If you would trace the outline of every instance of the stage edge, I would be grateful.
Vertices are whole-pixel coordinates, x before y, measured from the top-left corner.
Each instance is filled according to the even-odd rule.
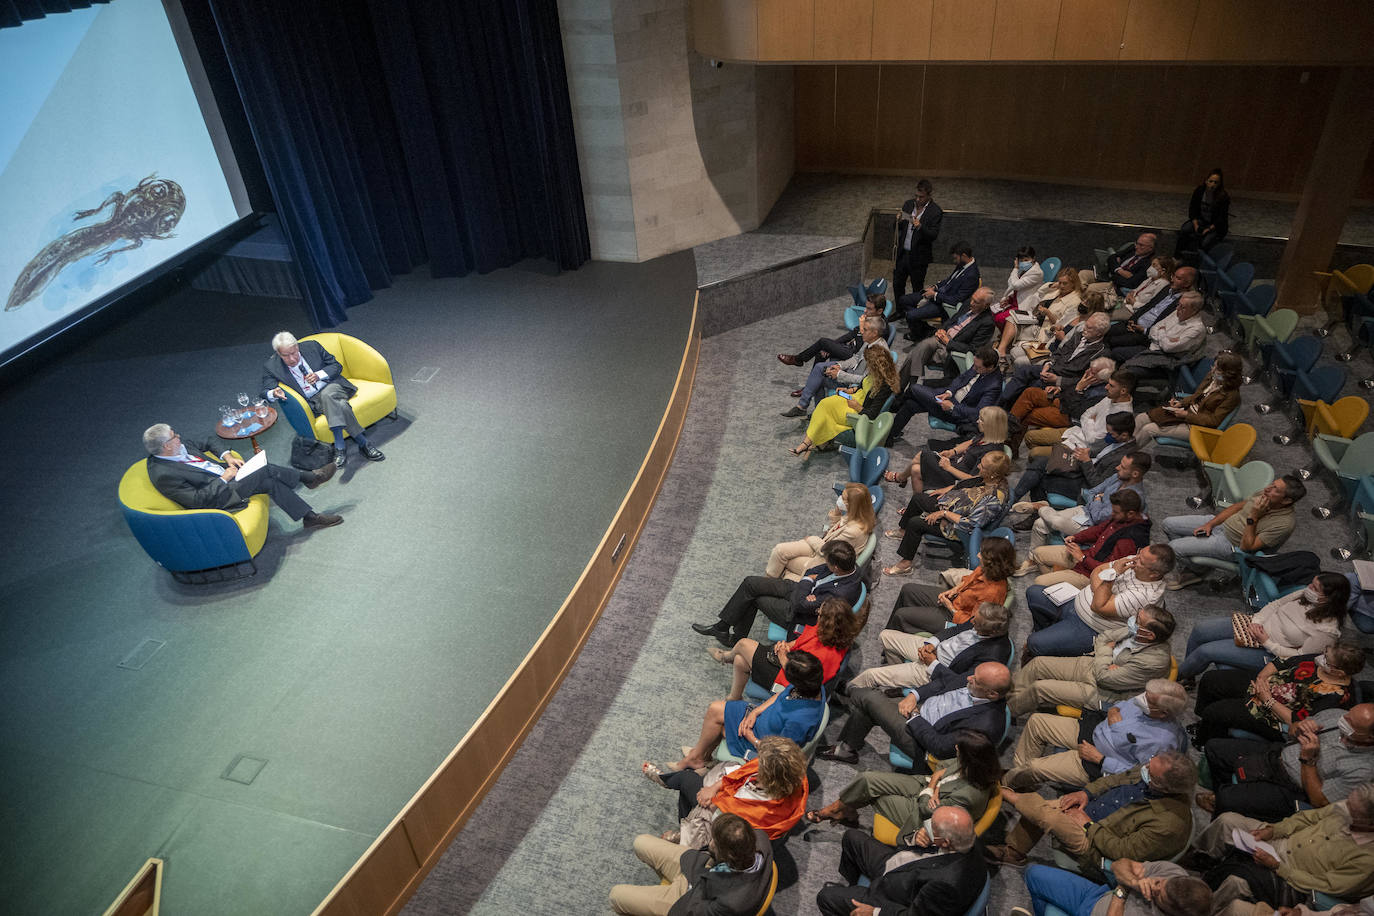
[[[676,448],[690,402],[701,341],[697,293],[689,333],[670,401],[645,459],[611,525],[565,602],[498,694],[461,741],[315,910],[313,916],[391,916],[402,908],[487,793],[543,711],[574,662],[603,609],[649,515]]]

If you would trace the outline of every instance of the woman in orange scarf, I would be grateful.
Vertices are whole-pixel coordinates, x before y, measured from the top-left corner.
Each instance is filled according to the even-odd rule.
[[[1014,544],[1002,537],[991,537],[982,541],[978,555],[980,564],[953,588],[941,592],[936,586],[912,584],[903,586],[885,628],[907,633],[925,632],[934,633],[944,628],[948,622],[958,625],[968,621],[982,602],[1002,604],[1008,592],[1009,578],[1017,568]]]

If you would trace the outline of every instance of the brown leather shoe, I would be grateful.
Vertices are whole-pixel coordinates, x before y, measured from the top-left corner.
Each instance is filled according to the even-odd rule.
[[[984,853],[985,860],[991,863],[1019,868],[1027,865],[1027,857],[1008,846],[1002,845],[985,846]]]
[[[796,366],[801,364],[795,355],[787,354],[777,354],[777,359],[785,365]]]
[[[312,512],[303,519],[303,526],[307,529],[317,529],[330,527],[342,524],[344,520],[340,515],[334,514],[324,514]]]
[[[330,479],[337,472],[337,466],[332,462],[330,462],[307,475],[302,475],[302,481],[307,489],[314,489]]]

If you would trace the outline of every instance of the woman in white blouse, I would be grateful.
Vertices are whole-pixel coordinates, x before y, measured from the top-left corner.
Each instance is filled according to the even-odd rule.
[[[1177,265],[1173,258],[1165,256],[1156,256],[1152,260],[1144,281],[1135,289],[1127,293],[1112,314],[1113,319],[1124,320],[1139,306],[1148,302],[1169,284]]]
[[[1263,607],[1245,627],[1249,641],[1259,643],[1263,648],[1248,648],[1237,643],[1232,615],[1199,621],[1194,627],[1188,641],[1187,654],[1179,670],[1179,680],[1196,678],[1213,663],[1256,673],[1271,661],[1323,652],[1339,638],[1349,599],[1349,582],[1340,574],[1324,572],[1318,574],[1306,589],[1283,596]]]
[[[995,322],[1005,340],[1005,330],[1020,328],[1034,329],[1035,308],[1039,301],[1040,289],[1044,284],[1043,271],[1036,257],[1034,248],[1030,246],[1021,246],[1013,259],[1006,289],[993,309]],[[1006,351],[1002,349],[1000,353],[1004,356]]]
[[[1041,321],[1039,325],[1022,326],[1013,321],[1004,324],[997,347],[999,354],[1006,355],[1021,344],[1032,343],[1047,347],[1052,338],[1053,328],[1066,325],[1078,315],[1077,308],[1084,290],[1079,271],[1069,268],[1060,271],[1055,280],[1044,284],[1036,292],[1037,300],[1031,314]]]

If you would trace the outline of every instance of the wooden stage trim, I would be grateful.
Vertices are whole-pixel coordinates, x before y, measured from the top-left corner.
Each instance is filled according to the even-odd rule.
[[[445,760],[316,909],[313,916],[390,916],[402,908],[487,793],[543,711],[582,648],[605,605],[649,515],[676,448],[689,406],[701,341],[699,301],[695,298],[689,334],[669,404],[641,468],[601,542],[567,599],[499,693]]]

